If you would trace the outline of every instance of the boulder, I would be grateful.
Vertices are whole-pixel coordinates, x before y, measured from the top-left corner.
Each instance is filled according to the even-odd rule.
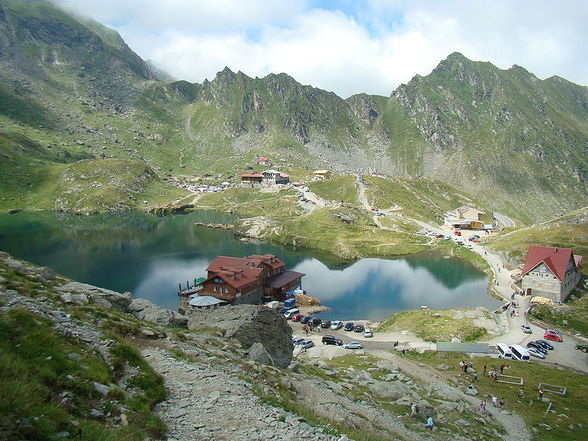
[[[372,383],[367,385],[368,389],[374,394],[379,397],[384,398],[391,400],[397,400],[407,395],[411,395],[411,391],[410,387],[402,383],[396,382],[391,382],[375,381]]]
[[[256,361],[260,363],[272,365],[274,364],[272,359],[270,355],[263,345],[259,342],[253,344],[250,348],[248,352],[248,359]]]
[[[237,305],[235,306],[225,306],[209,310],[193,310],[189,312],[188,329],[194,329],[210,326],[224,330],[224,337],[236,339],[245,348],[249,348],[256,343],[261,343],[272,359],[274,364],[281,367],[287,367],[292,359],[293,347],[291,340],[292,331],[284,317],[276,311],[264,306],[250,305]]]
[[[395,371],[399,372],[400,368],[394,363],[388,360],[380,360],[376,363],[376,367],[381,370]]]
[[[102,300],[108,301],[110,305],[127,313],[127,309],[132,299],[130,293],[125,293],[123,294],[113,291],[78,282],[71,282],[58,287],[58,290],[64,294],[68,293],[72,295],[83,295],[90,299],[96,303],[101,304]],[[97,299],[102,299],[98,301]]]

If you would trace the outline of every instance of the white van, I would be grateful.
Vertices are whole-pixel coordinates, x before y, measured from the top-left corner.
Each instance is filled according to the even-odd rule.
[[[299,314],[299,309],[295,308],[293,308],[288,310],[284,313],[284,317],[287,319],[291,319],[294,315]]]
[[[496,346],[499,353],[499,358],[508,359],[512,359],[513,355],[509,346],[503,343],[498,343]]]
[[[510,348],[512,353],[513,359],[515,359],[521,361],[529,361],[530,359],[530,355],[526,348],[523,347],[519,345],[512,345]]]

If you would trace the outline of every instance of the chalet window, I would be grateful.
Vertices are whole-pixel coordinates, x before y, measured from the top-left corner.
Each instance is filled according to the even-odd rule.
[[[214,286],[213,290],[216,292],[218,292],[219,288],[216,286]]]

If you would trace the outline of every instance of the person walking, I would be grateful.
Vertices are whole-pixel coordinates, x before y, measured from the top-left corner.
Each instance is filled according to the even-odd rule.
[[[425,428],[432,429],[434,425],[433,419],[432,416],[429,415],[427,419],[427,421],[425,425]]]
[[[543,391],[540,387],[538,391],[539,396],[539,400],[542,401],[543,401]]]
[[[492,396],[492,403],[493,407],[497,407],[498,403],[498,400],[496,396]]]
[[[487,370],[487,365],[484,365],[483,368],[483,376],[486,376]]]
[[[411,406],[411,412],[410,417],[416,417],[416,416],[418,412],[418,408],[416,404],[414,403],[412,403]]]
[[[473,382],[476,383],[478,378],[478,375],[476,371],[474,371],[473,374],[472,379],[473,377]]]

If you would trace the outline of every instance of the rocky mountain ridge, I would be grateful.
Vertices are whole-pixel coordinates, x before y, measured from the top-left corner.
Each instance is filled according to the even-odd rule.
[[[541,80],[518,65],[504,71],[486,62],[474,62],[455,52],[426,76],[417,76],[387,97],[358,94],[345,100],[330,92],[301,84],[283,72],[256,79],[225,67],[213,80],[194,85],[185,81],[165,82],[112,31],[92,21],[73,17],[44,0],[1,0],[0,7],[0,152],[4,158],[3,167],[17,185],[2,183],[0,191],[10,196],[1,205],[16,208],[13,202],[29,198],[34,205],[52,209],[50,199],[42,204],[37,199],[46,169],[56,175],[61,164],[83,159],[119,158],[144,161],[162,177],[179,174],[210,174],[223,179],[239,176],[257,156],[270,156],[276,166],[293,165],[310,169],[327,168],[346,173],[373,171],[394,177],[435,177],[472,192],[493,207],[530,223],[582,207],[588,197],[586,146],[588,142],[588,89],[557,77]]]

